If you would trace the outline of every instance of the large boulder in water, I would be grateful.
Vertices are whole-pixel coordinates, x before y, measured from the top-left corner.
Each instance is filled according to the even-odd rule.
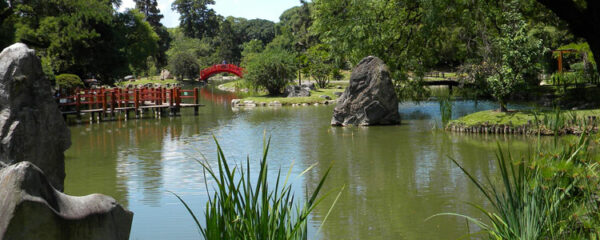
[[[388,68],[382,60],[376,57],[370,56],[361,60],[352,72],[349,85],[339,99],[334,111],[331,124],[335,126],[358,125],[362,126],[400,124],[400,117],[398,111],[398,101],[390,75]]]
[[[32,162],[44,172],[53,186],[62,191],[65,176],[64,157],[64,151],[70,147],[70,132],[64,120],[52,95],[50,83],[43,73],[40,61],[33,50],[29,49],[25,44],[17,43],[3,50],[0,55],[0,161],[9,165],[17,162],[26,161]]]
[[[0,163],[0,239],[46,239],[50,240],[59,239],[99,239],[128,239],[132,221],[133,213],[124,209],[112,198],[104,195],[96,194],[80,197],[69,196],[60,192],[53,187],[41,170],[29,162],[20,162],[13,165],[3,167]]]

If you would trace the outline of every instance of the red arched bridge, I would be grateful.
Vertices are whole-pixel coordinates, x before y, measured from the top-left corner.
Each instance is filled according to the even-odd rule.
[[[200,80],[205,81],[206,81],[212,76],[219,73],[230,73],[236,75],[241,78],[243,78],[243,75],[244,69],[238,66],[231,64],[217,64],[202,70],[201,69],[200,76]]]

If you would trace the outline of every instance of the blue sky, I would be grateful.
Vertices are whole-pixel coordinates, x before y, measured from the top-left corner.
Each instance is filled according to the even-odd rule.
[[[294,6],[300,5],[299,0],[215,0],[216,4],[212,8],[219,14],[226,17],[228,16],[241,17],[249,19],[260,18],[270,20],[275,22],[279,22],[279,16],[286,10]],[[164,17],[161,22],[167,27],[176,27],[179,23],[179,14],[171,10],[171,4],[174,0],[158,0],[160,10]],[[122,0],[121,10],[128,8],[133,8],[135,5],[133,0]]]

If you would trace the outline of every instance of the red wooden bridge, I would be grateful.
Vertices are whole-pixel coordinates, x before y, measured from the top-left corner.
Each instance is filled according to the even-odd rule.
[[[68,115],[76,115],[79,120],[81,115],[86,113],[90,113],[90,121],[94,121],[94,115],[97,114],[98,121],[108,117],[114,119],[116,113],[125,113],[125,119],[129,119],[129,113],[133,111],[137,119],[146,112],[153,111],[155,117],[160,117],[165,110],[169,110],[169,115],[174,116],[179,112],[181,108],[189,107],[193,107],[196,115],[198,114],[198,108],[203,105],[199,104],[199,89],[184,90],[180,88],[123,88],[114,88],[110,89],[100,88],[94,89],[76,90],[76,94],[69,96],[62,96],[58,98],[59,106],[64,117]]]
[[[200,76],[200,80],[202,81],[206,81],[212,76],[219,73],[230,73],[236,75],[241,78],[243,78],[243,75],[244,69],[238,66],[231,64],[217,64],[202,70],[201,69]]]

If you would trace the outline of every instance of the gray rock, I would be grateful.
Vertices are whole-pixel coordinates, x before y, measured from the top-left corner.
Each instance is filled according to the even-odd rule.
[[[331,97],[327,95],[321,95],[320,98],[323,98],[327,100],[331,100]]]
[[[286,97],[306,97],[311,96],[310,92],[310,88],[296,85],[290,85],[285,88],[284,95],[286,95]]]
[[[400,124],[400,117],[398,111],[398,101],[390,75],[388,68],[382,60],[376,57],[370,56],[361,60],[352,73],[349,85],[338,100],[338,103],[334,110],[331,124],[335,126],[358,125],[362,126]]]
[[[268,106],[272,106],[276,107],[281,106],[283,105],[278,101],[274,101],[272,103],[271,101],[268,105]]]
[[[100,194],[96,194],[80,197],[69,196],[53,188],[48,179],[41,170],[29,162],[20,162],[13,165],[7,166],[0,170],[0,239],[74,239],[128,239],[132,221],[133,213],[120,206],[113,198]]]
[[[340,96],[344,93],[342,92],[334,92],[333,94],[337,96],[338,97],[342,97]]]
[[[303,83],[305,84],[301,84],[301,88],[308,88],[310,90],[316,90],[316,88],[315,83]]]
[[[52,96],[50,83],[44,76],[39,58],[35,54],[34,50],[29,49],[25,44],[17,43],[3,50],[0,55],[0,161],[10,165],[17,162],[30,161],[44,171],[50,182],[56,189],[63,190],[63,184],[65,176],[64,157],[64,151],[71,146],[70,133],[55,101]]]

